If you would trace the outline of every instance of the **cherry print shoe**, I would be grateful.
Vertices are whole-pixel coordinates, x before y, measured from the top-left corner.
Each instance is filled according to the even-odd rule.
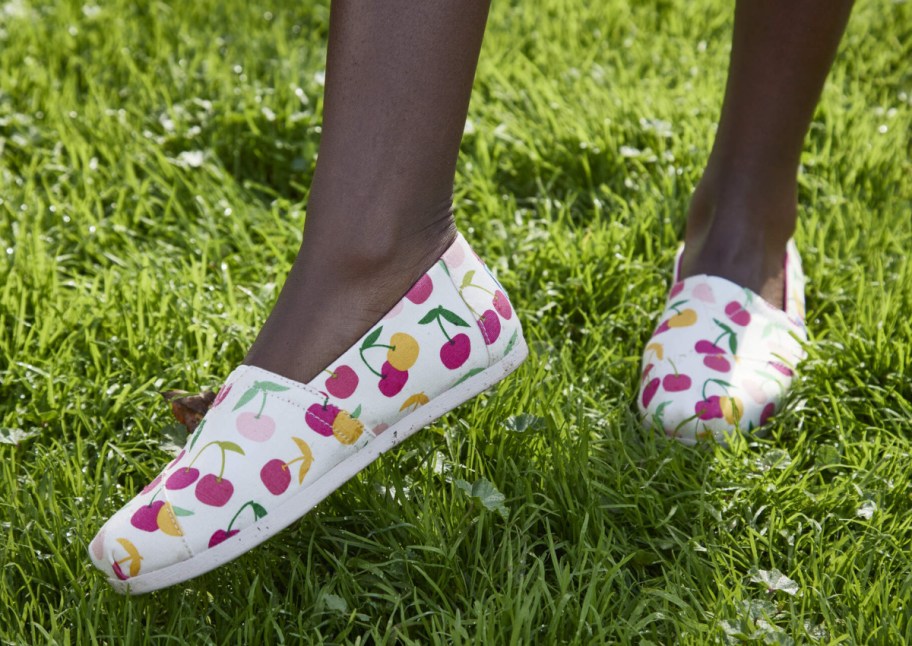
[[[643,356],[638,404],[646,426],[662,428],[668,436],[689,444],[709,438],[724,444],[727,436],[736,430],[751,432],[761,426],[779,409],[792,381],[797,364],[803,359],[807,334],[804,322],[804,277],[798,252],[792,240],[787,244],[785,264],[785,311],[778,309],[753,292],[721,277],[700,275],[679,279],[682,246],[676,258],[674,282],[659,324],[646,346]]]
[[[399,302],[356,343],[310,383],[299,383],[254,366],[241,365],[230,374],[210,409],[179,455],[145,488],[106,523],[89,546],[91,559],[119,592],[144,593],[190,579],[234,559],[291,524],[379,456],[437,418],[508,376],[528,355],[520,323],[504,291],[460,234],[438,262],[425,273]]]

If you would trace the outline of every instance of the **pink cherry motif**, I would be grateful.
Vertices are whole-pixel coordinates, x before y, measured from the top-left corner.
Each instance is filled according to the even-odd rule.
[[[664,377],[662,384],[665,390],[669,392],[679,392],[688,390],[692,384],[692,380],[688,375],[682,374],[669,374]]]
[[[234,488],[231,482],[225,478],[220,478],[213,474],[208,474],[198,481],[194,492],[197,499],[201,502],[208,505],[216,507],[224,506],[232,496],[234,492]]]
[[[702,354],[724,354],[725,350],[707,340],[698,340],[695,345],[695,351]]]
[[[162,480],[163,475],[159,474],[159,475],[143,488],[141,492],[143,494],[147,493],[155,488]]]
[[[401,299],[383,318],[382,320],[388,320],[393,318],[399,314],[403,309],[404,305]]]
[[[180,461],[186,453],[186,450],[182,449],[178,455],[165,467],[165,472],[172,467]]]
[[[374,427],[371,431],[376,435],[380,435],[389,428],[389,425],[385,423],[381,423]]]
[[[340,411],[339,407],[326,403],[324,404],[314,404],[309,407],[306,412],[305,417],[307,423],[310,428],[322,436],[329,437],[333,435],[333,424]]]
[[[341,365],[330,372],[330,376],[326,379],[325,384],[326,391],[332,396],[341,399],[345,399],[351,396],[357,388],[359,381],[358,375],[352,368],[346,365]]]
[[[512,308],[510,303],[504,292],[496,290],[492,302],[494,308],[500,316],[507,320],[511,319],[512,315]]]
[[[653,378],[643,390],[642,401],[644,407],[648,407],[657,392],[661,382],[659,378]]]
[[[105,530],[103,527],[90,544],[91,551],[97,560],[102,560],[104,556],[104,542]]]
[[[159,510],[164,506],[165,502],[161,500],[152,502],[150,505],[144,505],[135,511],[131,518],[131,525],[138,529],[149,532],[156,532],[159,528],[157,518]]]
[[[748,378],[743,380],[741,385],[755,403],[761,404],[768,400],[769,398],[767,394],[759,383],[752,379]]]
[[[280,459],[272,459],[265,464],[260,473],[260,479],[269,491],[274,495],[280,495],[286,491],[291,481],[291,472],[286,463]]]
[[[208,547],[212,548],[239,533],[239,530],[233,530],[227,531],[220,529],[215,531],[209,540]]]
[[[489,309],[484,312],[478,320],[478,324],[487,345],[494,344],[501,333],[501,325],[500,320],[495,312]]]
[[[459,333],[443,344],[440,349],[440,359],[444,366],[451,370],[456,369],[463,365],[470,355],[471,347],[469,336],[463,333]]]
[[[667,331],[670,329],[669,320],[666,320],[661,322],[654,332],[652,337],[658,336],[658,335]]]
[[[713,354],[704,356],[703,361],[704,365],[709,368],[723,373],[731,371],[731,366],[728,360],[724,356],[717,354]]]
[[[695,406],[695,414],[702,420],[706,420],[722,418],[723,414],[719,396],[713,395],[707,399],[698,401]]]
[[[119,562],[115,562],[111,565],[113,570],[118,579],[125,581],[129,578],[123,571]]]
[[[406,295],[406,298],[415,304],[422,304],[429,298],[432,292],[433,288],[432,280],[428,274],[425,274],[413,285]]]
[[[731,321],[740,326],[747,326],[751,320],[751,316],[749,312],[743,308],[739,302],[735,301],[731,301],[725,305],[725,312]]]
[[[693,297],[701,301],[708,303],[714,303],[715,301],[713,290],[709,284],[705,283],[700,283],[695,286],[692,292]]]
[[[647,378],[650,372],[654,367],[654,364],[650,363],[648,364],[647,364],[643,370],[641,377],[641,383],[645,381]]]
[[[230,392],[233,384],[226,387],[221,388],[218,393],[210,408],[214,408],[224,401],[224,400]]]
[[[765,406],[760,415],[759,422],[761,426],[765,424],[776,412],[776,407],[774,403],[770,402]]]
[[[447,267],[452,270],[458,268],[465,261],[465,252],[461,245],[457,242],[450,247],[443,255],[442,258]]]
[[[187,487],[194,483],[199,476],[199,471],[195,468],[179,468],[168,478],[165,484],[166,489],[173,490],[179,490]]]
[[[668,299],[674,298],[676,296],[681,293],[684,287],[684,281],[679,281],[674,284],[670,290],[668,295]]]
[[[779,372],[787,377],[793,377],[794,373],[792,369],[780,362],[776,361],[770,361],[769,365]]]
[[[388,397],[392,397],[399,393],[404,387],[410,374],[406,371],[401,371],[395,368],[387,361],[382,365],[380,372],[381,376],[378,387],[382,394]]]
[[[262,414],[258,415],[248,411],[240,414],[236,420],[236,427],[239,433],[244,437],[252,441],[259,442],[264,442],[269,440],[274,434],[276,427],[275,421],[269,416]]]

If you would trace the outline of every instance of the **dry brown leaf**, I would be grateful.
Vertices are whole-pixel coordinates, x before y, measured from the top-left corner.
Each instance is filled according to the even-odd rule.
[[[160,393],[170,404],[172,412],[177,421],[187,428],[188,433],[193,433],[200,422],[215,400],[216,394],[210,391],[205,391],[195,394],[180,390],[168,390]]]

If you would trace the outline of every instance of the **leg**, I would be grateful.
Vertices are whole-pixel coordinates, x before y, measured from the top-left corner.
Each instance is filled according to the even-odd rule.
[[[488,0],[465,2],[392,0],[378,3],[336,0],[332,3],[327,64],[323,134],[308,205],[303,242],[279,299],[244,362],[307,383],[373,325],[438,258],[455,237],[451,200],[455,166],[488,10]]]
[[[727,86],[718,131],[704,175],[695,192],[688,217],[682,277],[705,274],[721,276],[753,290],[780,308],[783,304],[783,261],[785,244],[793,233],[797,212],[797,173],[803,141],[851,9],[853,0],[737,0],[733,44]]]

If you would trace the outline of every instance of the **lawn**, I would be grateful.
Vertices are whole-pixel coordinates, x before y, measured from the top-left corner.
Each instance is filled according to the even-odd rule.
[[[912,2],[859,2],[804,148],[797,240],[804,256],[812,347],[786,407],[764,438],[695,451],[641,431],[634,412],[640,353],[662,305],[688,199],[708,154],[724,84],[731,26],[730,3],[719,0],[495,2],[481,57],[457,177],[456,202],[459,225],[508,289],[525,324],[533,355],[513,377],[383,457],[287,531],[228,566],[172,589],[133,599],[116,595],[89,563],[86,546],[103,521],[158,471],[182,436],[158,390],[214,388],[240,362],[273,301],[298,245],[319,136],[328,4],[306,2],[10,2],[0,6],[0,575],[0,643],[337,643],[912,643],[912,151]]]

